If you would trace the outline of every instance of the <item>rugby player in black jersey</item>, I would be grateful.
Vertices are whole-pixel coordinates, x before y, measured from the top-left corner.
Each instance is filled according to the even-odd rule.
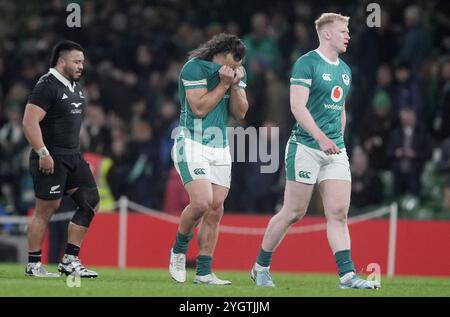
[[[33,181],[36,200],[36,207],[28,228],[29,259],[26,268],[26,275],[40,277],[58,277],[58,273],[49,273],[41,263],[41,248],[48,223],[52,215],[59,206],[63,195],[70,195],[78,207],[73,216],[68,227],[68,240],[64,255],[58,266],[58,271],[63,274],[75,274],[81,277],[98,277],[97,273],[85,268],[78,257],[83,239],[97,210],[99,202],[99,196],[96,183],[88,164],[82,157],[79,147],[79,137],[85,100],[82,89],[78,81],[82,74],[84,63],[84,56],[83,49],[79,44],[69,41],[64,41],[57,44],[53,49],[49,72],[40,78],[29,97],[25,110],[23,121],[23,127],[26,138],[33,149],[30,155],[30,171]]]

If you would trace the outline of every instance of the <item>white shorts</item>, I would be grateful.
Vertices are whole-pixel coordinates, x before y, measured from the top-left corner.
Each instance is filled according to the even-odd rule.
[[[288,142],[286,149],[285,162],[286,172],[286,176],[288,180],[311,184],[319,183],[325,180],[330,179],[351,181],[351,177],[349,161],[345,148],[341,150],[340,154],[327,155],[322,151],[301,144],[291,143]]]
[[[185,184],[193,180],[202,179],[209,179],[211,183],[230,188],[231,178],[231,157],[230,150],[228,146],[224,148],[206,146],[199,143],[188,138],[177,138],[172,149],[172,157],[175,167],[183,182]]]

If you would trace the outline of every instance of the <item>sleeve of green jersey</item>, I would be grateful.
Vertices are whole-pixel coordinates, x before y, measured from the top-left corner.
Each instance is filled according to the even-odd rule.
[[[293,67],[290,81],[291,85],[299,85],[303,86],[307,88],[310,88],[312,83],[313,65],[309,59],[305,57],[301,57],[294,65]]]
[[[243,67],[244,74],[243,79],[242,77],[238,85],[240,89],[245,89],[247,86],[247,74],[245,68]]]
[[[181,72],[180,77],[184,87],[186,90],[190,89],[207,88],[207,77],[203,69],[199,64],[194,61],[190,61],[186,63]]]

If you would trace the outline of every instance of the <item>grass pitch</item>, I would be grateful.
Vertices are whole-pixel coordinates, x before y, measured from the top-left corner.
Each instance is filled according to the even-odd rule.
[[[233,284],[229,286],[193,285],[194,271],[188,270],[187,281],[183,284],[178,284],[171,279],[167,270],[151,269],[128,269],[124,270],[108,268],[93,268],[99,273],[99,277],[95,279],[81,279],[79,287],[69,287],[66,277],[51,279],[34,278],[24,276],[24,264],[0,264],[0,297],[9,296],[13,297],[22,296],[64,296],[109,297],[113,296],[138,297],[234,297],[333,297],[408,297],[412,296],[431,297],[450,296],[450,278],[430,277],[397,277],[390,279],[382,277],[381,282],[382,289],[376,290],[342,290],[337,287],[337,279],[336,275],[318,274],[301,274],[273,272],[273,277],[277,287],[273,289],[269,288],[257,288],[250,278],[249,272],[223,271],[216,272],[220,278],[231,280]],[[55,266],[48,266],[49,271],[53,272],[57,271]]]

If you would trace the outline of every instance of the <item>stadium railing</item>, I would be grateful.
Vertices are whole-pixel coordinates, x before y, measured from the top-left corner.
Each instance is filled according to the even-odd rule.
[[[119,199],[116,203],[119,213],[118,238],[118,268],[126,268],[128,213],[130,210],[171,223],[179,224],[179,217],[146,207],[129,200],[124,196]],[[387,277],[393,277],[395,273],[395,266],[397,235],[398,209],[397,203],[394,203],[363,214],[348,218],[348,224],[350,225],[384,216],[389,214],[389,227],[387,267]],[[239,235],[263,235],[266,229],[265,227],[241,227],[221,225],[219,230],[221,232]],[[290,235],[301,234],[326,230],[326,222],[321,223],[301,226],[291,228],[287,234]],[[29,216],[0,216],[0,224],[28,224],[29,220]],[[53,222],[67,220],[71,219],[74,211],[69,211],[53,215],[50,221]]]

